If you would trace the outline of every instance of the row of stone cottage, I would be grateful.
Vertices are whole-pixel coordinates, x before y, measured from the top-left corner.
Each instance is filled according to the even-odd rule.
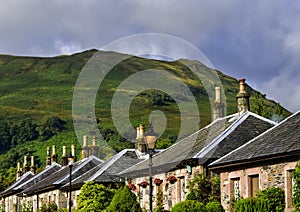
[[[153,193],[154,206],[157,192],[163,192],[163,202],[165,210],[169,210],[178,202],[185,200],[188,191],[186,187],[187,183],[197,175],[201,173],[206,175],[219,174],[221,181],[221,201],[225,209],[229,211],[229,200],[233,198],[254,196],[259,190],[274,186],[285,188],[286,206],[286,211],[290,211],[292,207],[292,184],[291,173],[300,158],[299,130],[300,126],[300,111],[278,124],[249,111],[249,96],[245,86],[245,80],[240,80],[240,90],[237,95],[238,113],[223,117],[224,109],[220,96],[220,89],[216,88],[216,98],[214,115],[215,119],[212,123],[178,142],[165,150],[156,152],[152,160],[153,164],[152,172],[154,188]],[[92,181],[99,183],[124,182],[138,195],[142,207],[149,208],[149,166],[148,156],[145,152],[145,145],[143,141],[144,128],[142,124],[137,130],[136,149],[126,149],[120,152],[107,161],[103,161],[96,156],[99,149],[95,147],[96,142],[94,138],[91,149],[87,143],[87,137],[84,138],[82,152],[83,160],[73,162],[72,177],[72,195],[73,207],[76,207],[76,201],[81,187],[85,182]],[[0,195],[5,204],[5,211],[13,211],[13,207],[18,206],[26,201],[30,201],[35,211],[45,203],[55,202],[59,208],[68,208],[69,170],[65,159],[66,153],[66,147],[64,147],[61,164],[57,163],[56,150],[54,146],[50,157],[50,149],[47,150],[47,167],[38,174],[34,174],[34,162],[32,158],[31,171],[26,169],[27,161],[24,165],[22,177],[19,166],[17,181],[4,191]],[[72,147],[72,155],[75,156],[75,147]]]

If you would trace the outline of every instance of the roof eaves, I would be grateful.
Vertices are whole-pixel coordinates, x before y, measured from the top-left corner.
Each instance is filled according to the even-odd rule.
[[[22,187],[30,182],[34,180],[45,173],[47,171],[50,169],[54,168],[56,166],[61,167],[61,165],[57,163],[52,163],[51,165],[47,166],[44,170],[39,173],[35,175],[27,181],[18,186],[19,187],[13,188],[16,190],[20,189]]]
[[[25,180],[24,179],[30,175],[35,176],[33,175],[35,174],[30,171],[27,172],[20,177],[20,178],[7,188],[3,191],[0,193],[0,197],[3,196],[7,196],[7,194],[13,193],[17,191],[14,188],[20,184],[18,183],[22,183],[20,182],[25,183],[21,181]],[[26,181],[25,181],[26,183],[29,179]]]

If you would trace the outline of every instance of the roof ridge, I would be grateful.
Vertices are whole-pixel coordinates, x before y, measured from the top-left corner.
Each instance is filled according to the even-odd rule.
[[[295,113],[291,115],[285,119],[281,122],[268,129],[264,132],[250,140],[244,144],[230,152],[218,159],[210,164],[208,165],[211,166],[212,166],[216,164],[220,161],[237,151],[241,149],[255,141],[257,139],[263,136],[276,128],[281,126],[282,125],[287,121],[299,113],[300,113],[300,110]]]
[[[54,167],[57,166],[60,168],[61,168],[61,165],[57,163],[52,163],[52,164],[48,166],[43,170],[37,174],[35,175],[27,181],[23,183],[15,188],[13,189],[17,189],[21,187],[25,184],[27,184],[27,183],[32,181],[33,180],[37,178],[45,172]]]
[[[93,175],[89,178],[89,180],[93,180],[100,175],[105,171],[106,171],[108,167],[109,167],[116,161],[122,157],[120,156],[123,156],[128,150],[129,149],[125,149],[121,151],[115,155],[110,158],[107,162],[107,164],[106,164],[102,167]]]
[[[271,124],[277,125],[278,123],[275,122],[269,119],[259,115],[250,111],[247,111],[249,114],[257,118],[265,121],[270,123]]]
[[[94,159],[98,160],[98,161],[103,163],[102,160],[97,157],[93,155],[92,155],[87,158],[84,159],[86,160],[82,160],[75,162],[79,164],[73,171],[72,169],[72,174],[74,174],[78,172],[81,168]],[[63,181],[69,177],[69,175],[66,175],[64,176],[58,180],[53,183],[54,184],[59,184]]]
[[[249,117],[250,114],[246,112],[246,113],[241,114],[232,124],[216,137],[207,145],[202,148],[197,154],[192,157],[194,158],[198,158],[204,155],[212,149],[218,144],[226,137],[234,131],[245,119]]]
[[[19,183],[30,174],[32,174],[34,177],[34,173],[30,171],[28,171],[24,174],[12,184],[3,191],[0,193],[5,193],[7,191],[11,189],[15,189],[13,188],[20,185],[17,184]]]

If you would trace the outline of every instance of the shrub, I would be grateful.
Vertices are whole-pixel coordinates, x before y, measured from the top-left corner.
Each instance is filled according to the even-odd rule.
[[[142,211],[140,206],[138,202],[137,203],[136,195],[131,192],[128,186],[124,186],[124,187],[119,189],[115,194],[111,202],[106,211],[109,212],[113,212],[117,211],[122,212],[140,212]]]
[[[300,166],[297,165],[295,168],[295,169],[292,173],[292,177],[294,182],[293,189],[293,204],[296,210],[299,211],[300,211]]]
[[[25,201],[25,202],[21,204],[19,210],[16,211],[25,212],[33,212],[33,208],[31,202],[27,201]]]
[[[275,212],[275,211],[278,212],[284,211],[285,205],[285,199],[284,190],[280,188],[274,187],[269,188],[264,190],[262,190],[257,194],[257,198],[261,200],[266,200],[270,208],[270,211]]]
[[[114,195],[115,191],[115,190],[101,184],[93,183],[95,182],[90,181],[83,185],[81,189],[81,192],[78,197],[78,208],[77,206],[78,211],[103,211],[110,203]]]
[[[224,210],[220,202],[218,201],[211,201],[213,202],[208,202],[205,208],[206,210],[206,212],[224,212]]]
[[[205,212],[205,205],[202,203],[195,200],[187,200],[180,202],[174,205],[174,206],[171,210],[171,212]]]
[[[57,205],[54,203],[49,203],[48,205],[44,204],[42,206],[39,210],[39,212],[56,212],[58,209]]]
[[[251,212],[255,210],[255,200],[250,198],[246,198],[244,199],[240,199],[235,202],[234,207],[234,212]]]
[[[188,188],[190,191],[188,195],[187,196],[187,200],[196,200],[205,204],[213,200],[219,200],[220,196],[220,189],[219,191],[220,183],[219,178],[214,178],[210,179],[201,174],[200,174],[188,183]]]
[[[163,210],[163,192],[158,192],[156,198],[157,198],[156,201],[156,205],[155,212],[162,212]]]
[[[247,198],[243,199],[238,199],[234,205],[234,212],[270,212],[272,211],[269,204],[268,205],[268,201],[264,199],[250,198]]]

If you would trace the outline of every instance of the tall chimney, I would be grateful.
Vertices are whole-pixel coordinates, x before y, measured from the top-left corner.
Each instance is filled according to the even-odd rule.
[[[139,139],[140,137],[140,128],[138,126],[136,129],[137,132],[136,139]]]
[[[20,163],[21,162],[17,162],[17,166],[16,179],[17,181],[22,175],[22,171]]]
[[[87,158],[89,155],[89,150],[90,148],[88,146],[88,136],[84,135],[86,136],[83,136],[83,144],[81,154],[81,159]]]
[[[144,125],[140,124],[138,128],[137,126],[137,135],[135,148],[141,152],[144,153],[146,152],[146,145],[144,139]]]
[[[226,104],[222,103],[221,96],[221,88],[219,87],[215,87],[215,102],[213,112],[213,121],[219,118],[225,117],[224,116],[224,111],[225,105]]]
[[[36,169],[34,161],[34,156],[31,156],[31,163],[30,170],[34,175],[36,170]]]
[[[140,124],[140,138],[142,138],[143,140],[144,136],[144,125]]]
[[[66,166],[68,163],[67,157],[67,153],[66,146],[63,146],[63,151],[61,159],[61,164],[62,166]]]
[[[221,103],[221,88],[219,87],[215,87],[215,103]]]
[[[73,158],[73,162],[77,161],[76,152],[76,148],[75,144],[72,144],[71,147],[71,155]]]
[[[23,173],[26,173],[28,170],[27,160],[27,156],[24,156],[24,160],[23,169]]]
[[[51,163],[57,163],[57,159],[58,157],[56,152],[56,148],[54,144],[52,147],[52,154],[51,159]]]
[[[92,155],[97,156],[95,157],[99,157],[99,147],[97,145],[96,138],[94,135],[92,138],[92,145],[91,149],[92,151]]]
[[[47,151],[46,162],[46,166],[52,165],[51,164],[51,160],[50,151],[50,147],[47,147]]]
[[[237,103],[238,109],[238,113],[241,114],[245,112],[250,110],[250,100],[249,102],[250,95],[246,90],[245,81],[247,80],[243,79],[240,79],[239,82],[239,92],[236,96]]]

